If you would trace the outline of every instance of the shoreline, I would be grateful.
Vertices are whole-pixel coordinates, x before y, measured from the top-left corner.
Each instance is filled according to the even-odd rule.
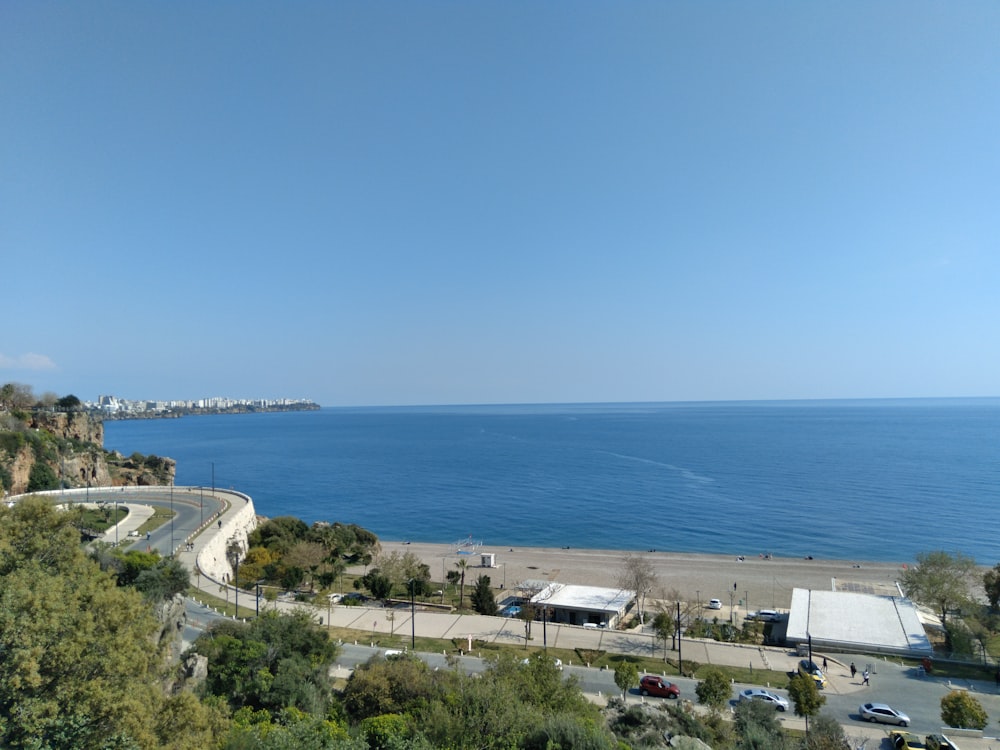
[[[461,559],[467,560],[466,589],[481,575],[489,576],[493,587],[511,590],[523,580],[544,580],[562,583],[617,588],[616,579],[626,555],[641,556],[650,562],[658,578],[658,584],[650,594],[651,598],[678,598],[686,601],[707,603],[710,598],[720,598],[727,613],[730,605],[739,610],[771,609],[786,610],[791,606],[792,589],[840,590],[898,596],[896,585],[903,563],[771,557],[735,557],[730,555],[674,552],[663,550],[635,551],[574,548],[484,546],[459,552],[459,546],[452,544],[381,540],[383,554],[412,552],[430,567],[432,580],[444,579],[448,570],[456,570],[455,564]],[[482,554],[494,554],[494,567],[482,567]]]

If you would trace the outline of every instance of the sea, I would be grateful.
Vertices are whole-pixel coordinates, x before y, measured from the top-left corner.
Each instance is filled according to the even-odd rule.
[[[902,562],[933,549],[960,553],[992,567],[1000,558],[1000,399],[904,399],[877,400],[324,408],[317,411],[191,416],[173,419],[106,421],[104,446],[127,455],[137,451],[177,460],[176,484],[236,489],[251,496],[259,515],[359,524],[385,540],[481,544],[483,550],[521,546],[587,548]]]

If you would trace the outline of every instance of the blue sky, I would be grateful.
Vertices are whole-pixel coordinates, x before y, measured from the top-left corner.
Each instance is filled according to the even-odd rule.
[[[993,2],[308,2],[296,2],[4,2],[0,7],[0,231],[7,324],[0,333],[0,380],[82,398],[306,397],[328,405],[1000,396],[1000,4]]]

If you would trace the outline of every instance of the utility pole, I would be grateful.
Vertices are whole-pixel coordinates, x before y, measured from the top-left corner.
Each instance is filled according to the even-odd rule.
[[[683,677],[682,646],[682,633],[681,610],[680,603],[678,600],[677,605],[677,636],[678,658],[678,666],[679,674]]]

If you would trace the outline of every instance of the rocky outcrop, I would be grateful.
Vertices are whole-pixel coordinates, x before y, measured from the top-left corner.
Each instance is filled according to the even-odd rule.
[[[103,422],[85,412],[58,412],[41,411],[30,414],[29,425],[32,429],[45,431],[63,439],[94,444],[103,448],[104,430]]]
[[[27,413],[0,412],[0,491],[9,494],[18,494],[38,490],[93,486],[138,486],[171,485],[177,468],[173,459],[136,454],[126,457],[116,452],[108,452],[103,449],[104,425],[100,418],[85,412],[36,411]]]

